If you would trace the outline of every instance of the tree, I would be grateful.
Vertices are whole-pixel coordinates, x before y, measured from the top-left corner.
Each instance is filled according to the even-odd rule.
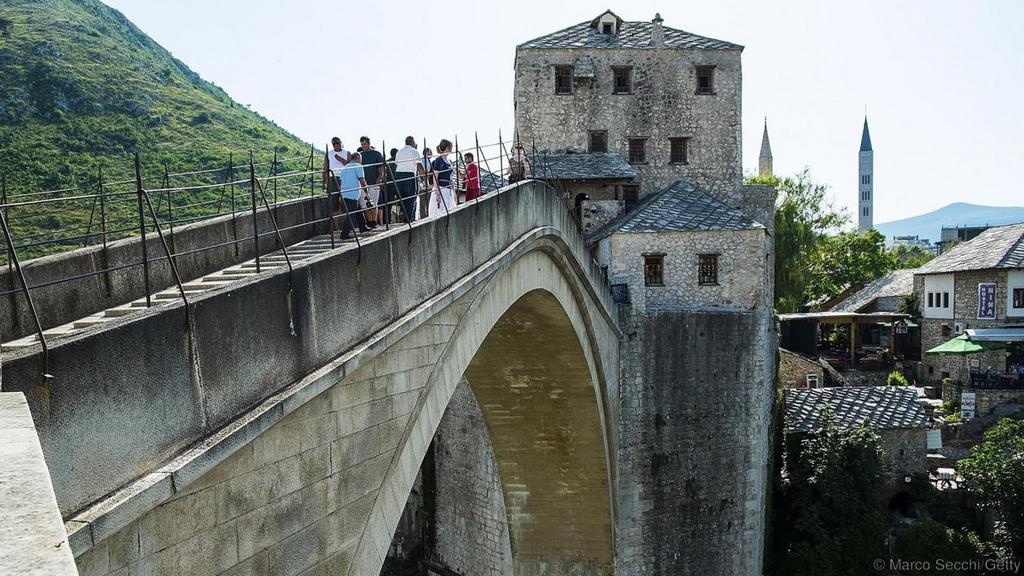
[[[957,470],[963,476],[969,491],[978,497],[981,505],[998,513],[1002,521],[1001,540],[1010,547],[1018,558],[1024,558],[1024,420],[1006,417],[985,433],[983,442],[974,448],[969,457],[958,462]]]
[[[775,541],[768,558],[769,573],[798,576],[805,575],[874,574],[873,561],[884,556],[887,527],[882,495],[885,482],[884,454],[879,435],[865,426],[843,429],[835,426],[832,412],[826,407],[822,412],[822,427],[801,440],[791,435],[787,439],[785,471],[781,475],[782,491],[773,516]]]
[[[865,232],[845,232],[826,237],[819,242],[810,259],[810,279],[805,289],[804,295],[807,300],[833,297],[839,294],[848,286],[856,283],[865,284],[878,278],[896,268],[896,260],[892,253],[886,249],[884,236],[875,230],[869,230]]]
[[[748,178],[747,183],[776,186],[777,192],[774,221],[775,259],[774,267],[775,289],[775,309],[780,312],[794,312],[805,302],[804,294],[805,289],[810,280],[808,264],[820,241],[828,234],[838,230],[848,219],[846,215],[834,207],[827,196],[828,187],[811,181],[809,170],[805,169],[791,178],[759,177]]]
[[[896,262],[896,267],[901,269],[908,268],[918,268],[934,258],[934,254],[919,245],[896,245],[889,250]]]

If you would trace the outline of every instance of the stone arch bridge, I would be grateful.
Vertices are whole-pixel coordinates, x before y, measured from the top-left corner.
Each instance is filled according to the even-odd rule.
[[[77,566],[82,574],[377,574],[381,568],[424,456],[458,383],[467,381],[486,422],[500,479],[514,574],[613,574],[615,564],[617,413],[620,331],[616,306],[560,196],[543,182],[524,182],[453,210],[450,216],[383,233],[359,247],[349,246],[235,282],[191,298],[187,316],[184,302],[160,306],[51,343],[43,378],[41,351],[33,347],[11,354],[3,366],[3,391],[22,391],[28,400]]]

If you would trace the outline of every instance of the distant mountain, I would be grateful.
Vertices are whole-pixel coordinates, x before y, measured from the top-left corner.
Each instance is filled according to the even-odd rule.
[[[961,203],[953,203],[937,210],[909,218],[878,224],[874,227],[890,240],[896,235],[916,235],[923,239],[927,238],[934,243],[940,239],[940,231],[943,226],[964,226],[1001,225],[1024,221],[1024,207],[995,207]]]
[[[309,154],[309,145],[265,118],[232,100],[222,89],[203,79],[115,10],[96,0],[1,0],[0,9],[0,168],[11,194],[87,185],[96,181],[98,168],[102,165],[106,182],[132,176],[132,154],[139,151],[148,184],[167,167],[172,172],[226,166],[231,151],[236,163],[248,161],[248,152],[253,149],[257,162],[268,159],[276,150],[282,158]],[[60,209],[41,206],[42,218],[27,218],[18,213],[11,215],[15,236],[22,238],[40,237],[55,230],[70,230],[96,219],[87,205]],[[184,193],[175,198],[175,203],[194,206],[211,193]],[[28,253],[32,255],[65,248],[50,244]]]

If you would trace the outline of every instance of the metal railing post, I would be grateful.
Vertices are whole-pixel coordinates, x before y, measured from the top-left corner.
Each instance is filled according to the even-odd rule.
[[[286,261],[289,271],[289,291],[292,291],[293,281],[293,267],[285,244],[275,217],[268,204],[266,194],[261,183],[256,180],[256,183],[259,189],[263,204],[266,209],[277,238],[281,245],[281,249]]]
[[[170,186],[170,179],[168,165],[165,161],[164,166],[164,182],[163,186],[167,203],[167,208],[169,231],[170,245],[173,252],[176,252],[174,230],[173,231],[174,220],[172,208],[172,200]]]
[[[6,210],[0,212],[0,223],[2,226],[8,253],[13,261],[16,271],[30,309],[41,345],[43,356],[43,369],[42,374],[44,378],[48,378],[52,377],[48,374],[48,346],[31,293],[18,258],[11,234],[6,214]],[[12,310],[16,317],[16,310]]]
[[[232,229],[234,242],[235,256],[239,256],[240,250],[238,244],[237,215],[235,201],[235,190],[233,172],[233,155],[229,152],[229,178],[230,206],[232,218]]]
[[[271,175],[273,178],[272,182],[273,184],[273,193],[275,212],[278,201],[277,180],[276,175],[277,177],[278,154],[276,148],[272,162]]]
[[[148,192],[141,188],[141,194],[144,198],[150,214],[154,221],[154,226],[169,263],[170,268],[181,296],[184,303],[186,327],[191,324],[190,306],[173,256],[159,224],[156,211],[154,209]]]
[[[141,169],[139,155],[136,151],[134,159],[137,201],[138,207],[138,214],[143,263],[144,269],[144,284],[146,303],[147,308],[152,306],[151,297],[150,272],[143,204],[144,200],[143,183],[141,175]]]
[[[340,182],[337,177],[329,167],[328,155],[330,152],[329,146],[325,146],[324,165],[323,171],[325,175],[324,180],[326,214],[328,219],[328,229],[332,250],[336,248],[335,237],[335,224],[333,210],[331,204],[331,194],[330,189],[332,185],[338,186],[339,201],[340,205],[344,208],[344,201],[341,195],[341,189]],[[313,177],[311,172],[311,186]]]
[[[102,249],[101,253],[102,257],[102,264],[104,271],[105,284],[107,296],[110,297],[112,292],[112,285],[110,275],[107,231],[106,198],[102,170],[102,165],[98,169],[98,186],[100,210],[100,220]]]
[[[499,177],[501,180],[501,184],[504,184],[504,162],[505,148],[503,142],[502,135],[499,128],[499,148],[498,152],[499,158]],[[500,205],[501,198],[501,194],[497,194],[496,202]]]
[[[256,269],[258,274],[261,270],[259,239],[259,233],[257,221],[256,198],[256,178],[252,151],[250,151],[250,192],[251,202],[252,222]]]

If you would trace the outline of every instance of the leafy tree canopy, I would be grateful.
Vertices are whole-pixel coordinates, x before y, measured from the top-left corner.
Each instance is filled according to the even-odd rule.
[[[848,286],[854,284],[866,284],[896,268],[896,260],[893,254],[886,249],[884,236],[875,230],[869,230],[863,233],[855,232],[845,232],[823,238],[810,258],[810,279],[804,295],[807,300],[833,297],[839,294]]]
[[[981,505],[998,512],[1003,524],[1002,537],[1018,557],[1024,557],[1024,420],[1006,417],[985,433],[983,442],[974,448],[969,457],[958,462],[957,470],[964,478],[969,490],[978,497]]]
[[[844,213],[834,207],[828,196],[828,187],[812,180],[809,170],[805,168],[802,172],[790,177],[756,177],[748,179],[748,183],[772,185],[777,189],[774,223],[775,231],[775,307],[780,312],[791,312],[797,310],[805,301],[804,292],[811,279],[808,264],[819,244],[828,234],[837,231],[847,222],[848,218]]]

